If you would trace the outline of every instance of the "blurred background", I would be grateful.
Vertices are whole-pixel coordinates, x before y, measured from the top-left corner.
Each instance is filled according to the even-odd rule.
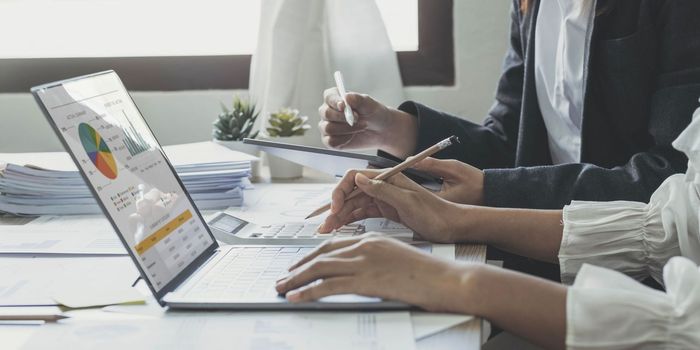
[[[0,152],[54,151],[62,149],[28,91],[34,85],[107,69],[116,69],[161,143],[165,145],[212,139],[212,122],[221,111],[220,103],[230,105],[234,95],[251,97],[263,112],[262,124],[267,113],[284,106],[298,108],[310,118],[312,128],[303,143],[320,144],[316,123],[318,119],[316,108],[322,101],[322,88],[333,86],[332,70],[342,69],[348,90],[369,93],[391,106],[408,98],[477,122],[481,121],[491,104],[507,42],[510,1],[454,0],[368,0],[360,1],[318,0],[202,0],[192,1],[130,0],[0,0],[0,29],[4,45],[0,53]]]

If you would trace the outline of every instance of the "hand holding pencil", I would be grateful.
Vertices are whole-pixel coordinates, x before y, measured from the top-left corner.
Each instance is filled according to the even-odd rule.
[[[454,144],[460,142],[456,136],[452,136],[439,142],[414,156],[408,158],[403,162],[392,168],[386,170],[373,179],[375,180],[385,180],[413,166],[424,159]],[[329,203],[317,209],[307,216],[306,219],[317,216],[325,212],[331,208],[331,204]],[[363,192],[356,188],[346,197],[346,201],[351,199]]]
[[[415,155],[409,162],[417,162],[414,167],[438,176],[445,175],[441,189],[437,191],[430,190],[413,181],[402,173],[398,173],[381,181],[376,179],[387,170],[371,169],[361,169],[348,171],[335,188],[332,194],[332,210],[319,228],[319,233],[328,233],[344,225],[369,218],[384,218],[405,225],[426,240],[442,243],[452,242],[463,233],[464,227],[455,224],[456,218],[467,219],[464,206],[449,199],[459,193],[464,194],[481,192],[483,184],[483,172],[467,164],[452,160],[442,160],[429,157],[419,161]],[[359,194],[348,200],[350,194],[359,189]],[[470,220],[461,220],[466,224]]]

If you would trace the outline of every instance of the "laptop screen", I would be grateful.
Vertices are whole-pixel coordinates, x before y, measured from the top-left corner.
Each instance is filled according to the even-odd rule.
[[[211,248],[215,242],[152,133],[116,73],[106,72],[35,88],[33,91],[71,154],[92,187],[105,212],[153,289],[158,293],[201,255]]]

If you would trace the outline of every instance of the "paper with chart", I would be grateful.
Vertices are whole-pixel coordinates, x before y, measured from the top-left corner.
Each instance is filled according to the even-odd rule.
[[[329,201],[336,184],[256,184],[254,191],[246,191],[246,200],[243,206],[227,208],[226,212],[242,219],[259,225],[295,222],[303,222],[317,224],[321,224],[328,214],[320,215],[305,221],[304,218],[311,212]],[[363,221],[366,231],[379,231],[400,239],[410,240],[413,236],[413,232],[404,226],[386,219],[372,218]]]
[[[282,313],[217,313],[169,314],[152,320],[98,321],[81,322],[77,319],[41,327],[23,348],[27,350],[40,349],[68,349],[72,350],[93,349],[109,350],[138,349],[220,349],[255,350],[270,349],[293,350],[341,350],[345,349],[408,350],[415,348],[408,312],[362,313],[322,313],[318,312]]]
[[[117,229],[155,290],[159,291],[215,243],[182,186],[166,159],[163,152],[115,72],[108,72],[75,80],[38,90],[36,94],[41,100],[60,135],[75,158],[90,185],[112,219]]]

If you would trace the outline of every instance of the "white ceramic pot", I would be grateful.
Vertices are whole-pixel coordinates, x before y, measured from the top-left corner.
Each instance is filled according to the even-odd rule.
[[[303,174],[303,166],[299,164],[268,154],[267,155],[271,178],[276,179],[292,179],[301,178]],[[303,144],[304,136],[294,136],[292,137],[268,137],[269,140],[279,142],[294,144]]]
[[[252,162],[251,167],[251,176],[253,179],[257,179],[260,177],[261,167],[260,153],[261,153],[260,149],[255,145],[246,144],[241,141],[225,141],[214,139],[213,142],[220,145],[224,146],[232,150],[240,152],[254,156],[258,158],[258,160]]]

